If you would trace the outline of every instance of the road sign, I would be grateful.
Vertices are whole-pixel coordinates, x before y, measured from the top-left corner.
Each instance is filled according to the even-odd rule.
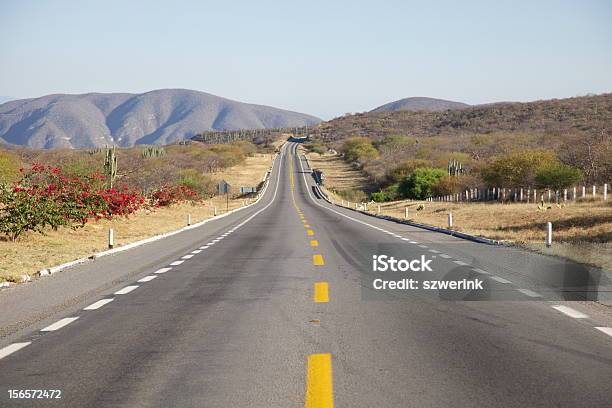
[[[224,180],[220,180],[218,184],[218,193],[221,194],[227,194],[229,193],[231,189],[231,185]]]
[[[242,186],[244,187],[240,187],[240,193],[243,194],[252,193],[256,193],[257,191],[257,187],[246,187]]]

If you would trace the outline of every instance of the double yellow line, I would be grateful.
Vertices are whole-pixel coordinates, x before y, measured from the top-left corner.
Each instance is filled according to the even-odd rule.
[[[306,408],[334,408],[333,389],[332,361],[330,353],[321,353],[319,354],[313,354],[308,357],[305,405]],[[314,237],[314,233],[296,202],[294,193],[295,187],[293,172],[293,156],[289,155],[290,163],[289,170],[292,201],[300,219],[304,226],[308,237]],[[314,282],[313,299],[314,303],[329,303],[329,287],[328,282]],[[312,261],[314,266],[324,266],[325,262],[322,254],[313,254]],[[319,242],[315,239],[310,239],[310,247],[315,248],[319,247]]]

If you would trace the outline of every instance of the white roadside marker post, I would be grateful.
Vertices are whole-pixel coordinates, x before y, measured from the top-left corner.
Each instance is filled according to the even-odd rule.
[[[573,191],[572,200],[574,201],[576,200],[577,190],[576,186],[573,187]]]
[[[217,216],[217,207],[214,207],[214,209],[213,216]]]
[[[608,184],[606,184],[608,183],[604,184],[603,191],[603,200],[606,201],[607,201],[608,188]]]
[[[546,244],[547,247],[551,247],[552,243],[552,223],[547,221],[546,243]]]
[[[596,187],[594,184],[592,187],[592,196],[595,197],[596,195]]]
[[[564,189],[564,202],[567,201],[567,189]]]
[[[408,207],[405,207],[405,218],[408,219]]]
[[[448,215],[448,227],[451,228],[453,227],[453,217],[452,212],[449,212]]]
[[[108,232],[108,247],[109,249],[113,249],[114,245],[114,232],[112,228],[110,228]]]
[[[187,226],[190,226],[191,224],[191,214],[187,214]]]
[[[583,185],[582,188],[582,198],[585,198],[586,196],[586,186]]]
[[[377,214],[379,214],[379,216],[381,212],[381,208],[379,204],[377,207]]]

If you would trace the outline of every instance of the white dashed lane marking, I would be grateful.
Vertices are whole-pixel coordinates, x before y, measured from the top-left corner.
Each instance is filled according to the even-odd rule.
[[[211,246],[210,245],[206,245],[199,248],[201,250],[207,249]]]
[[[566,306],[560,305],[554,305],[556,306],[552,306],[552,308],[568,316],[573,318],[580,319],[588,318],[588,315],[587,315],[572,308]]]
[[[83,310],[94,310],[98,309],[114,300],[113,298],[108,298],[110,299],[103,299],[96,302],[84,308]]]
[[[596,327],[594,328],[612,337],[612,328],[610,327]],[[0,357],[1,359],[1,354]]]
[[[162,274],[167,272],[171,270],[173,268],[167,267],[166,268],[162,268],[154,272],[156,274]]]
[[[169,264],[172,266],[177,266],[182,264],[183,263],[185,262],[182,260],[178,260],[176,261],[175,261]]]
[[[488,275],[489,273],[489,272],[482,270],[484,269],[476,268],[472,268],[472,270],[476,272],[481,274],[485,274]]]
[[[467,266],[468,264],[462,261],[456,260],[454,261],[452,261],[456,264],[462,266]]]
[[[184,256],[183,255],[182,259],[189,259],[193,257],[195,255],[191,254],[189,254]]]
[[[190,253],[192,254],[198,254],[202,252],[202,250],[198,249],[199,250],[195,250]]]
[[[0,359],[1,359],[25,347],[31,344],[31,342],[23,342],[19,343],[14,343],[7,346],[1,349],[0,350]]]
[[[505,284],[511,283],[511,281],[505,279],[497,276],[492,276],[489,278],[497,282]]]
[[[451,258],[449,255],[441,253],[439,256],[443,258],[447,259]]]
[[[79,318],[77,317],[67,317],[69,318],[64,318],[40,330],[44,332],[53,331],[54,331],[58,330],[73,322]]]
[[[127,286],[121,289],[114,293],[116,295],[122,295],[127,294],[139,287],[138,285],[130,285],[132,286]]]
[[[518,291],[526,295],[527,296],[535,298],[539,297],[543,297],[541,295],[536,292],[526,289],[519,288]]]
[[[137,282],[142,283],[148,282],[158,277],[154,275],[149,275],[147,276],[146,276],[137,281]]]
[[[420,248],[427,249],[427,246],[425,245],[418,245]]]
[[[441,252],[433,249],[429,249],[429,252],[438,254]]]

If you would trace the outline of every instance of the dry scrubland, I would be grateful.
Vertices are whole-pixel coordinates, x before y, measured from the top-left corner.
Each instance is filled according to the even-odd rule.
[[[506,241],[548,254],[560,256],[580,262],[612,269],[612,203],[603,201],[600,195],[598,199],[588,199],[569,202],[561,206],[549,203],[547,210],[539,210],[536,204],[464,203],[453,203],[412,201],[408,200],[384,203],[380,203],[381,211],[384,215],[388,215],[404,219],[405,209],[408,206],[408,219],[420,223],[446,228],[448,212],[452,212],[455,230],[502,241]],[[312,167],[322,170],[326,176],[325,184],[333,199],[339,201],[346,198],[346,190],[369,188],[366,177],[337,156],[308,153],[308,157]],[[546,222],[553,222],[554,244],[550,249],[544,245]],[[370,203],[368,211],[377,212],[378,203]],[[422,210],[416,211],[418,206],[423,206]]]
[[[224,213],[226,208],[225,197],[215,197],[197,204],[186,203],[158,209],[152,211],[142,210],[128,218],[118,218],[112,221],[101,221],[89,223],[82,229],[73,230],[69,229],[49,230],[45,235],[30,233],[16,242],[0,241],[0,281],[19,281],[22,274],[31,275],[42,269],[87,256],[106,249],[108,229],[113,227],[115,235],[115,245],[119,246],[155,235],[175,230],[186,225],[187,214],[191,214],[192,224],[213,216],[214,207],[218,208],[218,214]],[[210,175],[214,180],[225,179],[237,189],[241,186],[257,186],[272,163],[272,154],[257,154],[246,158],[244,163]],[[230,210],[245,205],[245,198],[236,198],[229,201]]]

